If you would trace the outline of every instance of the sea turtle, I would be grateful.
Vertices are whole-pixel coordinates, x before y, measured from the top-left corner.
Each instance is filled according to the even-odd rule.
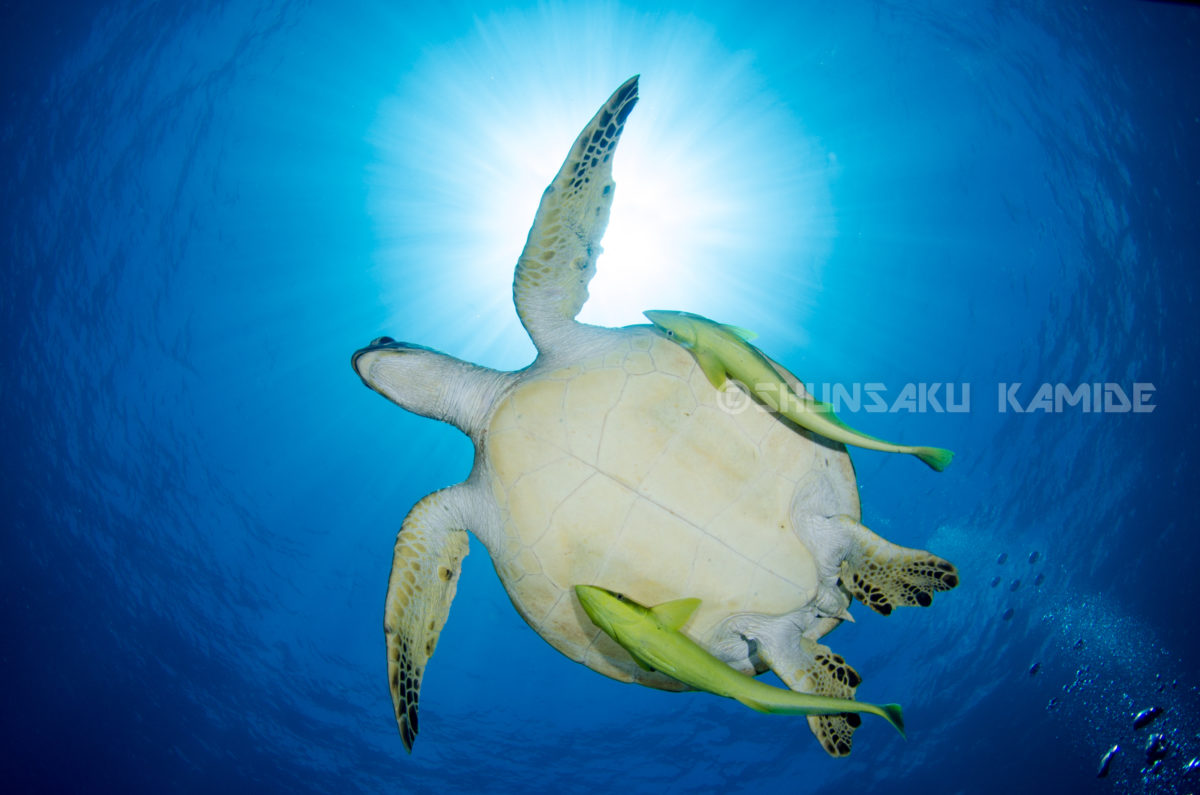
[[[384,617],[390,690],[403,744],[410,752],[418,729],[417,702],[423,674],[448,615],[471,532],[485,545],[512,603],[526,622],[559,652],[609,677],[667,690],[685,690],[684,684],[659,672],[647,671],[589,620],[573,591],[577,584],[597,584],[649,605],[689,596],[702,600],[685,631],[713,655],[748,675],[772,670],[792,689],[852,699],[861,677],[818,639],[845,620],[852,596],[886,615],[896,605],[929,605],[933,592],[955,587],[958,575],[951,564],[926,552],[895,546],[862,526],[854,469],[843,446],[811,434],[748,399],[733,411],[729,393],[714,389],[690,352],[649,326],[604,328],[578,322],[613,201],[612,156],[639,89],[636,76],[617,89],[579,135],[559,172],[544,193],[515,273],[514,299],[519,318],[538,350],[535,362],[518,372],[501,372],[461,361],[440,352],[382,337],[353,354],[352,365],[365,384],[407,410],[454,424],[475,443],[475,461],[468,480],[421,498],[404,520],[395,544]],[[847,755],[857,715],[810,716],[809,724],[829,754]],[[799,379],[779,368],[795,392],[803,394]]]

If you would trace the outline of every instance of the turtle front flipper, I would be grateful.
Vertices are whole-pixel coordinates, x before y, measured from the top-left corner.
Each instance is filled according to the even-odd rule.
[[[834,517],[840,521],[852,540],[840,568],[840,578],[843,586],[856,598],[882,615],[889,615],[896,606],[930,606],[934,592],[950,590],[958,585],[959,577],[954,564],[923,550],[907,548],[889,542],[847,516]]]
[[[384,625],[387,649],[389,686],[403,744],[410,753],[418,730],[418,697],[425,668],[446,620],[455,593],[463,559],[468,553],[468,537],[462,525],[459,487],[452,487],[427,496],[415,505],[404,521],[396,540],[386,599]]]
[[[587,286],[594,274],[596,260],[601,251],[600,242],[608,222],[613,197],[612,158],[626,119],[638,99],[638,79],[636,75],[619,87],[578,136],[561,168],[544,193],[516,269],[513,289],[515,306],[522,323],[540,352],[551,346],[562,346],[560,331],[574,320],[588,297]]]
[[[862,682],[861,677],[841,656],[834,653],[827,647],[794,632],[773,634],[757,639],[759,656],[788,687],[795,691],[842,699],[854,699],[857,686]],[[846,713],[808,716],[809,727],[827,753],[836,758],[850,754],[853,733],[861,724],[861,717],[856,713]]]

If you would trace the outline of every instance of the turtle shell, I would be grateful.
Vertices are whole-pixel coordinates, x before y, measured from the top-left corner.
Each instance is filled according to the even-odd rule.
[[[503,532],[493,556],[502,581],[521,616],[560,652],[614,678],[670,689],[681,687],[672,679],[640,670],[629,655],[591,623],[574,596],[573,585],[588,584],[623,592],[644,605],[697,596],[702,604],[685,629],[698,642],[711,641],[724,619],[741,614],[781,615],[806,608],[817,596],[818,572],[814,556],[795,532],[794,517],[806,511],[861,517],[852,463],[842,446],[815,438],[754,402],[735,382],[715,390],[687,350],[645,328],[612,330],[611,343],[572,364],[543,372],[533,370],[497,406],[486,434],[485,457]],[[815,477],[825,478],[836,505],[808,506],[800,495],[814,493],[799,486]]]

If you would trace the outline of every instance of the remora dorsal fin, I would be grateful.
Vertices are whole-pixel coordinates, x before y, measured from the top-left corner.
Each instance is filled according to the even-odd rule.
[[[690,618],[702,601],[697,598],[684,598],[663,603],[656,606],[651,609],[652,614],[667,628],[677,632]]]
[[[722,328],[739,338],[745,342],[750,342],[757,338],[757,334],[750,330],[742,327],[726,324],[721,324]]]

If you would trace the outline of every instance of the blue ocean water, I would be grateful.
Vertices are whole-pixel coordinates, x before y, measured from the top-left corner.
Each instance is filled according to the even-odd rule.
[[[3,463],[3,782],[13,792],[1015,792],[1188,792],[1200,789],[1200,654],[1196,622],[1197,281],[1200,178],[1200,9],[1179,3],[1082,3],[449,3],[55,3],[4,8],[0,156],[5,261],[0,302]],[[394,532],[416,499],[469,473],[471,444],[453,428],[404,413],[364,388],[348,364],[352,351],[385,332],[497,368],[519,369],[534,355],[510,305],[512,270],[541,193],[578,130],[617,84],[638,72],[642,91],[616,159],[617,201],[584,320],[612,325],[640,322],[642,308],[685,308],[759,331],[759,345],[814,384],[871,385],[893,412],[842,411],[849,422],[888,438],[946,444],[959,457],[939,476],[907,458],[855,450],[866,524],[895,542],[932,550],[957,564],[963,583],[926,608],[858,618],[824,639],[865,677],[859,698],[905,704],[909,739],[866,721],[847,760],[826,757],[799,718],[761,715],[713,695],[664,693],[609,681],[557,654],[519,619],[477,542],[421,693],[421,733],[412,757],[402,751],[388,696],[380,618]],[[941,383],[970,393],[965,411],[921,410],[905,386]],[[1147,413],[1082,410],[1098,394],[1153,384]],[[1063,385],[1079,403],[1043,411],[1039,385]],[[1166,756],[1155,765],[1145,748],[1161,732]],[[1132,716],[1155,705],[1164,713],[1142,729]],[[1096,778],[1101,755],[1118,743],[1107,778]]]

